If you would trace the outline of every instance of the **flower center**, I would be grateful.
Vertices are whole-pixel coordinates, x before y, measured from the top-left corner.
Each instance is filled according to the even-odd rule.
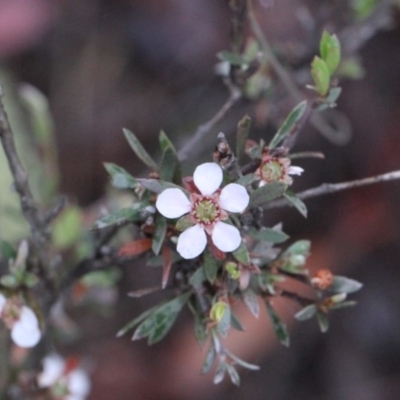
[[[268,182],[275,181],[279,180],[282,176],[283,171],[281,165],[278,161],[270,160],[265,163],[262,167],[261,171],[263,180],[264,180]]]
[[[217,202],[213,199],[209,197],[204,196],[196,200],[192,205],[192,209],[191,214],[197,223],[208,225],[214,223],[220,216],[220,208]]]

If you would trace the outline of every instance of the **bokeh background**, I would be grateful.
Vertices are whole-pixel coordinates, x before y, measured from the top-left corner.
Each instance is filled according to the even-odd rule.
[[[307,238],[313,241],[309,269],[327,268],[361,281],[365,286],[356,296],[358,306],[331,315],[331,330],[321,335],[315,322],[295,323],[292,316],[299,308],[288,302],[277,304],[290,328],[292,336],[290,349],[280,347],[265,315],[256,321],[244,310],[237,310],[248,331],[230,335],[228,342],[232,350],[251,362],[262,365],[259,372],[242,372],[242,386],[237,388],[226,382],[215,388],[210,377],[198,375],[204,354],[195,342],[189,316],[183,313],[178,324],[162,343],[150,348],[143,342],[130,343],[129,338],[115,339],[115,332],[127,321],[160,298],[129,299],[124,295],[127,291],[159,283],[159,273],[139,264],[128,267],[120,284],[121,292],[113,313],[107,316],[75,313],[83,331],[82,341],[63,349],[79,353],[88,362],[94,382],[90,399],[105,400],[267,399],[398,400],[400,396],[400,183],[392,182],[345,192],[308,201],[309,217],[306,221],[293,210],[270,211],[270,223],[283,219],[285,231],[294,239]],[[230,10],[226,0],[0,0],[0,52],[1,76],[11,93],[18,90],[20,83],[28,83],[38,88],[47,96],[54,122],[61,191],[82,207],[90,207],[106,194],[107,176],[102,164],[107,161],[121,165],[137,176],[146,173],[125,142],[121,131],[124,126],[135,132],[154,156],[158,155],[156,141],[159,130],[164,129],[180,148],[200,124],[207,120],[221,107],[227,96],[227,89],[213,71],[217,52],[229,48]],[[297,163],[307,170],[296,182],[295,190],[300,190],[323,183],[355,179],[400,168],[400,35],[397,12],[393,8],[390,15],[391,23],[371,37],[359,50],[366,76],[361,80],[343,80],[338,110],[351,125],[353,134],[346,146],[336,146],[308,126],[299,139],[296,150],[323,150],[326,160],[308,160]],[[319,26],[340,30],[349,20],[345,3],[337,1],[283,0],[272,2],[256,2],[258,17],[268,37],[286,55],[302,53],[304,45],[312,50],[320,35]],[[218,132],[225,132],[229,140],[234,134],[237,122],[247,111],[255,120],[253,135],[269,137],[273,132],[265,105],[243,100],[230,111],[224,121],[214,129],[197,153],[185,166],[189,172],[197,162],[208,158]]]

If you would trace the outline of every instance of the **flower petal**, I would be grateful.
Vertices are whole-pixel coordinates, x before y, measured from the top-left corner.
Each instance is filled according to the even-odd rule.
[[[304,171],[304,169],[300,167],[296,166],[290,166],[288,169],[288,174],[295,175],[301,175]]]
[[[91,384],[88,376],[86,372],[81,369],[76,369],[70,372],[69,377],[68,388],[71,394],[75,396],[79,396],[84,399],[89,393],[91,388]]]
[[[44,358],[43,363],[43,371],[38,377],[38,383],[39,387],[48,387],[53,385],[62,375],[64,371],[65,366],[65,362],[62,357],[56,354],[52,354]]]
[[[0,293],[0,314],[1,314],[3,309],[5,305],[7,300],[6,299],[4,295]]]
[[[32,309],[26,306],[22,306],[21,311],[20,318],[18,322],[19,323],[27,330],[34,330],[38,328],[38,320],[36,315],[32,310]]]
[[[218,221],[215,226],[212,235],[212,240],[215,246],[220,250],[224,252],[231,252],[235,250],[240,246],[241,242],[241,236],[239,230],[235,227],[226,223]]]
[[[222,169],[215,163],[205,163],[198,166],[195,170],[193,175],[193,179],[196,186],[203,195],[210,195],[214,193],[219,187],[222,182],[223,176]]]
[[[189,212],[191,207],[191,203],[184,193],[180,189],[172,188],[168,188],[161,193],[158,197],[156,203],[156,207],[163,216],[167,218],[177,218]]]
[[[248,205],[250,197],[246,190],[244,186],[235,183],[231,183],[224,187],[221,192],[219,199],[219,204],[221,207],[223,209],[230,212],[243,212]]]
[[[183,232],[179,237],[177,245],[177,251],[183,258],[187,259],[191,259],[196,257],[203,252],[207,244],[207,240],[205,232],[203,228],[199,225],[194,225]]]
[[[14,325],[11,331],[11,337],[15,344],[21,347],[26,348],[34,347],[40,340],[41,336],[41,333],[38,327],[31,329],[32,328],[27,328],[19,321],[14,324]]]

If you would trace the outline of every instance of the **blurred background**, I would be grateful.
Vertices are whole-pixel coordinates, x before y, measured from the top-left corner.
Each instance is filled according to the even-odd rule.
[[[127,298],[125,292],[159,283],[159,272],[139,264],[128,267],[120,283],[121,293],[113,312],[107,316],[76,312],[74,317],[82,326],[82,340],[65,348],[66,353],[73,351],[87,360],[92,372],[93,387],[90,399],[105,400],[267,399],[396,400],[400,399],[400,182],[392,182],[308,200],[309,216],[306,221],[293,210],[270,211],[270,222],[284,221],[284,229],[293,240],[303,238],[313,240],[309,269],[327,268],[363,282],[365,286],[356,296],[358,306],[331,315],[331,330],[321,335],[315,322],[294,323],[293,317],[298,305],[286,302],[276,304],[291,329],[291,349],[280,347],[265,315],[256,320],[245,310],[237,310],[248,331],[228,336],[228,344],[234,353],[262,367],[259,372],[242,372],[242,386],[237,388],[226,382],[216,387],[212,383],[212,376],[200,376],[199,371],[205,354],[196,344],[189,314],[183,314],[172,331],[162,343],[150,348],[143,342],[130,342],[129,337],[116,339],[115,334],[121,326],[164,295],[139,300]],[[18,108],[17,94],[23,84],[29,83],[43,92],[48,99],[53,120],[60,177],[60,191],[81,207],[90,207],[105,196],[108,178],[102,162],[114,162],[137,176],[146,174],[122,136],[122,127],[130,128],[157,159],[157,148],[155,143],[160,129],[164,129],[179,149],[200,124],[210,119],[226,100],[228,92],[220,77],[215,75],[216,53],[229,48],[231,11],[227,0],[0,0],[0,75],[8,98],[15,96],[12,113]],[[352,127],[352,135],[346,146],[337,146],[310,127],[304,130],[294,150],[324,151],[325,160],[310,159],[296,163],[306,169],[303,177],[296,179],[295,190],[301,190],[326,182],[338,182],[400,169],[400,34],[397,11],[387,6],[382,14],[382,29],[366,24],[359,55],[365,73],[356,80],[346,79],[340,82],[343,90],[335,117]],[[310,63],[323,28],[340,32],[351,22],[348,4],[342,1],[282,0],[276,2],[261,0],[255,3],[258,18],[267,36],[295,72]],[[264,100],[251,101],[247,99],[239,102],[205,140],[198,152],[184,165],[189,173],[199,161],[209,160],[219,130],[232,139],[238,122],[246,112],[254,119],[253,137],[271,137],[275,128],[268,116],[272,107]],[[291,100],[280,100],[285,114],[294,104]],[[23,113],[12,122],[23,125]],[[346,33],[349,40],[362,31]],[[32,152],[27,144],[24,158]]]

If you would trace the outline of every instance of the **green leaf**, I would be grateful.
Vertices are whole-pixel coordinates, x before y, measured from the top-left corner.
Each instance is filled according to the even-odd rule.
[[[285,120],[273,138],[268,146],[271,149],[275,148],[291,133],[297,128],[297,125],[303,116],[307,108],[307,101],[303,101],[297,105],[290,113]]]
[[[165,237],[167,230],[167,223],[165,218],[160,214],[158,214],[155,221],[155,231],[153,236],[152,245],[152,249],[155,255],[158,255],[161,249],[164,242]]]
[[[285,251],[282,256],[298,255],[302,255],[306,256],[309,254],[310,250],[311,242],[308,240],[299,240],[294,243],[287,249]]]
[[[104,165],[111,178],[111,185],[118,189],[132,189],[136,188],[138,183],[136,179],[131,175],[123,168],[115,164],[111,163],[104,163]]]
[[[363,284],[355,280],[342,276],[334,276],[332,284],[329,289],[331,291],[337,293],[352,293],[357,291],[361,289],[363,285]]]
[[[250,174],[243,176],[236,181],[235,183],[246,187],[247,186],[251,184],[255,179],[255,175],[253,174]]]
[[[175,153],[176,155],[176,150],[172,142],[163,130],[161,130],[159,136],[159,141],[162,152],[168,149],[172,149]]]
[[[185,194],[189,194],[186,190],[179,186],[172,183],[156,179],[138,179],[138,181],[143,187],[152,192],[154,192],[158,194],[168,188],[176,188],[182,190]]]
[[[315,110],[319,112],[327,109],[336,107],[336,103],[342,91],[343,90],[339,87],[332,87],[329,91],[328,95],[323,100],[322,104],[317,107]],[[291,154],[291,158],[293,158],[293,154]]]
[[[6,274],[0,278],[0,284],[8,288],[16,288],[19,284],[20,283],[16,276],[10,274]]]
[[[82,236],[83,219],[81,210],[75,206],[67,206],[61,213],[54,221],[52,225],[52,239],[53,243],[58,250],[66,249],[72,246],[80,240]]]
[[[271,228],[263,228],[259,230],[258,230],[254,228],[250,228],[247,232],[249,235],[256,239],[261,241],[265,241],[271,243],[281,243],[285,241],[289,238],[289,236],[283,232],[279,230]]]
[[[266,304],[267,311],[272,323],[273,328],[276,335],[281,344],[282,344],[287,347],[289,347],[290,340],[286,324],[283,323],[279,317],[275,310],[272,306],[268,300]]]
[[[204,254],[204,271],[208,281],[213,284],[215,281],[217,274],[219,265],[216,259],[207,251]]]
[[[177,222],[175,226],[175,229],[182,232],[189,228],[190,227],[194,226],[195,224],[192,218],[189,214],[182,216]]]
[[[82,282],[87,286],[108,287],[113,286],[121,277],[121,271],[116,268],[100,271],[94,271],[87,274],[82,278]]]
[[[213,381],[214,384],[219,384],[224,378],[226,370],[226,362],[221,359],[220,360],[220,361],[214,376]]]
[[[251,118],[247,115],[245,115],[239,122],[238,124],[236,140],[236,156],[239,162],[242,157],[244,153],[247,139],[248,137],[251,125]]]
[[[215,361],[217,355],[213,345],[211,344],[205,359],[201,370],[201,374],[205,374],[209,372]]]
[[[378,3],[378,0],[352,0],[352,5],[354,10],[356,14],[357,19],[362,20],[366,19],[367,18],[372,14],[376,7]]]
[[[150,168],[156,171],[160,170],[159,169],[157,165],[150,155],[147,152],[142,145],[138,139],[132,132],[127,129],[123,128],[123,132],[128,142],[132,149],[140,160],[146,165]]]
[[[156,310],[166,303],[162,303],[155,306],[147,310],[131,321],[127,324],[121,329],[117,332],[116,337],[120,337],[122,336],[137,325],[143,321],[149,316]]]
[[[167,181],[171,181],[175,180],[177,182],[181,182],[181,176],[180,165],[176,150],[168,137],[163,130],[161,131],[159,137],[160,146],[162,150],[162,157],[160,175],[162,180]]]
[[[227,363],[226,366],[226,368],[230,377],[232,383],[237,386],[240,386],[240,377],[235,367],[231,364]]]
[[[193,274],[189,279],[189,284],[193,286],[200,284],[207,280],[203,267],[199,267]]]
[[[321,57],[325,62],[328,67],[329,71],[331,75],[335,72],[340,62],[341,56],[341,48],[340,43],[336,35],[332,35],[325,31],[324,30],[322,37],[320,41],[320,51]]]
[[[231,324],[232,328],[233,328],[239,331],[245,331],[245,330],[242,324],[236,315],[231,311]]]
[[[223,337],[227,337],[229,330],[231,326],[231,312],[229,304],[225,303],[226,306],[225,306],[222,317],[218,323],[217,326],[217,330],[219,334]]]
[[[222,52],[217,53],[217,58],[222,61],[225,61],[232,65],[238,66],[245,65],[249,63],[249,60],[244,56],[243,55],[227,51],[220,51]]]
[[[326,95],[329,89],[330,85],[330,72],[328,67],[325,61],[320,58],[315,56],[312,62],[311,67],[311,75],[313,79],[316,90],[319,95],[324,96]]]
[[[317,314],[317,318],[320,330],[323,333],[327,332],[329,328],[329,323],[327,315],[321,312],[318,312]]]
[[[128,208],[124,208],[117,211],[111,214],[101,218],[95,222],[92,229],[102,229],[109,226],[116,224],[121,224],[127,221],[139,221],[141,218],[141,212],[143,208],[143,203],[137,203],[132,205],[132,207]]]
[[[271,182],[262,186],[255,190],[250,194],[250,199],[249,208],[253,208],[261,206],[283,195],[287,187],[284,183],[276,181],[277,182]]]
[[[247,150],[247,153],[251,159],[261,159],[262,157],[262,150],[263,146],[259,145],[254,145]]]
[[[309,319],[313,317],[317,312],[317,308],[315,304],[312,304],[305,307],[295,314],[295,318],[300,321],[308,320]]]
[[[333,310],[344,308],[352,307],[356,305],[358,303],[355,301],[344,301],[333,305],[328,309]]]
[[[188,292],[166,303],[151,313],[138,327],[133,335],[132,340],[137,340],[148,336],[148,345],[154,344],[162,340],[172,327],[180,311],[191,295],[192,293]]]
[[[283,195],[300,213],[300,214],[306,218],[307,216],[307,208],[303,201],[299,198],[297,196],[294,192],[287,190]]]
[[[250,261],[250,257],[246,246],[242,241],[240,245],[233,253],[232,252],[233,257],[239,262],[244,265],[249,265]]]
[[[197,314],[195,316],[195,323],[194,327],[195,331],[195,335],[197,342],[201,345],[203,345],[208,337],[206,325],[205,324],[201,317]]]
[[[9,242],[3,240],[0,244],[0,249],[1,259],[5,261],[7,261],[13,259],[15,260],[17,256],[17,252]]]
[[[257,318],[259,317],[259,305],[258,296],[251,289],[247,289],[244,291],[242,291],[242,297],[245,304],[251,313]]]

